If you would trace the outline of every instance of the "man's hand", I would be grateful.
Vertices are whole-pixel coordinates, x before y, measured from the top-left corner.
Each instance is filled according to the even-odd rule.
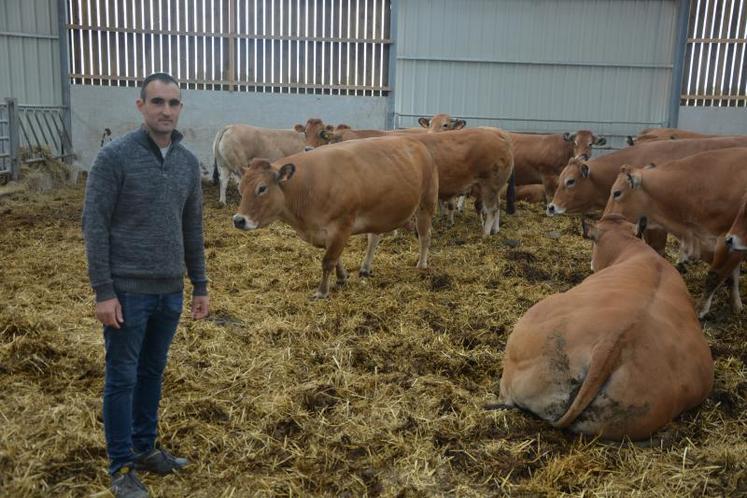
[[[119,301],[116,297],[111,299],[96,303],[95,308],[95,316],[102,324],[116,329],[120,329],[121,325],[124,321],[122,313],[122,308]]]
[[[208,314],[209,310],[209,299],[207,295],[203,296],[194,296],[192,300],[191,309],[191,314],[192,318],[197,320],[205,318]]]

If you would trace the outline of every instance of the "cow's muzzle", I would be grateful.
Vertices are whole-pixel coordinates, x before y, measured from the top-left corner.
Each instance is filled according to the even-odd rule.
[[[551,204],[548,204],[546,209],[546,213],[548,216],[552,216],[562,214],[565,212],[565,209],[558,206],[553,203],[549,203]]]
[[[737,236],[732,234],[728,234],[725,238],[725,243],[729,251],[747,251],[747,245]]]
[[[232,218],[235,229],[236,228],[244,230],[251,230],[257,228],[258,225],[250,220],[245,216],[237,213]]]

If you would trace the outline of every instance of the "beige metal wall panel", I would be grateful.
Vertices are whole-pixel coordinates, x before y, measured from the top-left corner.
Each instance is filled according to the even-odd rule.
[[[645,127],[667,125],[673,63],[675,54],[677,1],[595,0],[404,0],[399,3],[396,47],[395,126],[414,126],[418,117],[443,112],[466,118],[470,125],[491,125],[519,131],[557,132],[588,128],[613,137],[612,146],[622,146],[623,137]]]
[[[0,0],[0,98],[15,97],[19,104],[42,105],[60,105],[62,99],[61,92],[57,19],[57,0]]]

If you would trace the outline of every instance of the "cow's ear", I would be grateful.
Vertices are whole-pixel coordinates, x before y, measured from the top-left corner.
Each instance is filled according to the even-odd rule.
[[[594,144],[596,146],[602,146],[606,145],[607,141],[605,137],[599,137],[595,139]]]
[[[329,141],[333,138],[334,134],[332,131],[328,130],[325,129],[320,132],[319,136],[324,140]]]
[[[587,178],[588,178],[590,174],[590,170],[589,166],[585,163],[580,164],[580,172],[582,177]]]
[[[305,133],[305,129],[304,125],[300,124],[296,124],[294,127],[294,130],[299,133]]]
[[[422,117],[418,119],[418,123],[419,123],[421,127],[425,128],[429,128],[430,126],[430,119],[425,117]]]
[[[337,131],[347,129],[352,129],[350,125],[342,123],[340,124],[338,124],[335,129]]]
[[[334,126],[330,124],[327,125],[326,124],[324,129],[327,131],[334,131]]]
[[[640,217],[635,227],[635,236],[642,239],[647,225],[647,217],[643,216],[641,217]]]
[[[275,178],[277,183],[281,184],[289,180],[294,174],[296,169],[295,165],[291,163],[286,163],[288,164],[283,165],[277,173]]]
[[[242,177],[243,177],[246,172],[248,171],[248,166],[240,166],[239,169],[239,176]]]
[[[648,164],[642,169],[652,169],[656,168],[655,162],[654,164],[653,162]]]
[[[567,142],[573,141],[572,140],[571,135],[569,132],[565,132],[562,137]]]
[[[627,174],[627,178],[630,185],[631,189],[636,189],[640,188],[641,184],[641,175],[640,171],[634,171]]]
[[[627,136],[626,141],[629,146],[633,146],[635,143],[634,139],[631,135]]]
[[[589,222],[586,217],[582,217],[582,232],[583,238],[590,240],[596,240],[597,232],[596,228],[593,223]]]
[[[466,125],[466,121],[461,119],[458,119],[454,120],[454,129],[456,130],[464,128]]]
[[[623,164],[620,168],[619,172],[628,175],[632,170],[631,166],[628,164]]]

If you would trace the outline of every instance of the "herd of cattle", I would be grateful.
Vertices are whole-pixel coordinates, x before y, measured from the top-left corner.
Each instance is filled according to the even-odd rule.
[[[592,275],[574,288],[536,303],[516,324],[507,342],[498,407],[526,409],[559,427],[612,439],[645,439],[683,411],[702,403],[713,385],[713,361],[699,321],[708,313],[715,290],[725,283],[729,287],[733,312],[740,312],[739,269],[747,247],[747,136],[710,136],[674,129],[648,129],[628,139],[629,147],[592,159],[592,147],[606,142],[586,129],[564,134],[521,134],[488,127],[465,128],[466,122],[443,114],[419,120],[420,128],[389,131],[359,130],[312,119],[292,130],[271,130],[240,124],[226,126],[216,136],[213,147],[221,204],[225,204],[228,179],[237,177],[242,200],[232,222],[237,229],[252,230],[280,220],[291,226],[304,241],[324,249],[321,280],[313,297],[328,297],[330,275],[334,269],[339,287],[344,285],[348,275],[339,258],[350,236],[365,233],[369,243],[359,274],[371,275],[373,255],[382,234],[414,223],[419,242],[418,268],[427,268],[432,220],[439,202],[451,220],[459,196],[474,196],[485,237],[499,231],[499,203],[505,193],[507,213],[513,213],[514,198],[547,203],[547,215],[581,214],[585,237],[592,239]],[[712,265],[696,308],[680,274],[693,259]],[[676,269],[662,256],[669,233],[679,242],[680,254]],[[598,223],[588,226],[585,215],[602,211]]]

